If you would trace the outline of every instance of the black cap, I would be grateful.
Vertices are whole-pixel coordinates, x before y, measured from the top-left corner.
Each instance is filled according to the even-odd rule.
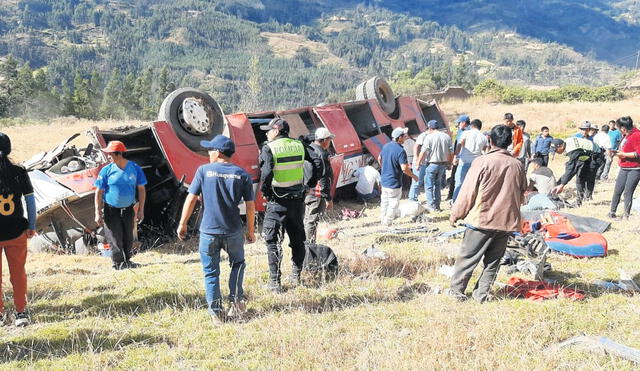
[[[551,146],[555,148],[561,147],[565,143],[562,139],[556,138],[551,141]]]
[[[2,154],[6,156],[10,154],[11,152],[11,142],[9,137],[5,134],[0,132],[0,152],[2,152]]]
[[[280,132],[285,133],[289,133],[289,125],[284,119],[280,118],[273,118],[268,124],[260,126],[260,129],[266,131],[273,129],[278,129]]]
[[[231,157],[235,152],[235,145],[230,138],[223,135],[218,135],[209,141],[201,141],[200,144],[201,146],[210,150],[214,150],[218,151],[227,157]]]

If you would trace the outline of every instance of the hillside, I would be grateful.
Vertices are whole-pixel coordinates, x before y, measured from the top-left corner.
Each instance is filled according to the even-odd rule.
[[[307,286],[292,288],[285,282],[287,292],[277,295],[263,288],[268,275],[266,249],[262,240],[246,247],[245,293],[248,297],[248,314],[241,320],[214,327],[207,316],[200,262],[194,240],[162,246],[136,255],[133,259],[144,266],[136,270],[112,271],[109,259],[98,255],[80,256],[30,253],[27,261],[29,306],[33,322],[28,328],[0,327],[0,370],[105,369],[275,369],[281,370],[324,369],[422,370],[427,369],[555,370],[635,370],[637,365],[620,357],[575,346],[553,350],[554,344],[582,333],[606,337],[630,347],[640,348],[640,296],[605,290],[592,283],[596,280],[619,280],[619,269],[624,269],[640,282],[639,265],[640,251],[628,242],[637,237],[639,216],[633,213],[629,221],[616,221],[605,235],[609,244],[609,255],[603,258],[578,259],[551,253],[547,260],[553,268],[545,276],[565,286],[586,290],[587,297],[579,302],[562,297],[541,302],[500,296],[498,287],[511,276],[503,266],[496,282],[497,300],[481,305],[472,300],[461,303],[439,292],[448,286],[448,279],[438,271],[441,265],[452,264],[451,254],[461,239],[439,242],[432,233],[393,234],[379,227],[379,207],[370,203],[363,218],[342,222],[339,212],[342,208],[361,209],[362,205],[340,200],[321,223],[340,229],[339,238],[326,242],[336,251],[341,269],[336,280],[325,282],[307,280]],[[566,129],[565,121],[589,119],[599,123],[622,114],[640,117],[640,104],[637,99],[603,106],[599,103],[500,105],[494,106],[472,101],[447,103],[443,108],[451,117],[465,111],[489,124],[499,122],[506,109],[528,122],[532,133],[543,124],[551,125],[553,136]],[[51,148],[67,135],[90,126],[110,127],[119,123],[59,120],[51,124],[2,128],[14,140],[16,160],[25,159],[30,153],[21,150],[31,145],[31,153]],[[593,201],[570,212],[601,218],[607,213],[614,182],[598,182]],[[429,216],[428,225],[449,231],[447,210]],[[362,251],[373,244],[390,256],[385,261],[363,257]],[[8,269],[2,270],[7,311],[12,311]],[[222,290],[225,294],[229,268],[225,257],[221,265]],[[550,163],[555,174],[562,173],[564,156],[556,156]],[[398,221],[400,227],[416,226],[407,217]],[[572,193],[574,182],[569,183],[566,193]],[[290,248],[285,248],[285,259],[289,260]],[[284,263],[285,276],[291,265]]]
[[[435,89],[451,84],[471,87],[483,78],[493,78],[512,84],[559,85],[569,84],[598,85],[617,83],[621,68],[584,55],[547,37],[546,42],[526,37],[527,33],[512,27],[471,27],[471,23],[463,25],[470,31],[463,31],[450,20],[452,14],[468,14],[470,19],[502,19],[486,14],[496,7],[477,0],[470,5],[463,2],[437,2],[428,6],[392,1],[371,2],[321,0],[309,1],[165,0],[15,0],[0,3],[0,56],[13,55],[19,65],[28,61],[30,68],[43,70],[46,96],[55,87],[60,101],[71,98],[82,79],[91,87],[91,74],[95,72],[94,88],[103,91],[112,79],[114,90],[133,90],[136,78],[147,72],[150,79],[145,100],[150,105],[132,111],[153,112],[168,86],[193,86],[205,89],[218,98],[226,111],[280,108],[351,99],[354,86],[369,76],[380,75],[392,80],[400,71],[415,73],[428,69]],[[94,106],[113,107],[96,93]],[[14,108],[3,113],[10,116],[21,115],[26,111]],[[520,14],[517,8],[504,15],[506,25],[511,13]],[[83,114],[63,109],[57,114]],[[164,67],[167,72],[162,80],[158,80]]]

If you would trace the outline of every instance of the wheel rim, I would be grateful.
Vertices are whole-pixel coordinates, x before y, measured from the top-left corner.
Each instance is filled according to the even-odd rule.
[[[191,134],[198,135],[204,135],[208,133],[210,129],[209,110],[198,100],[194,98],[186,98],[179,107],[178,112],[178,119],[182,127]]]

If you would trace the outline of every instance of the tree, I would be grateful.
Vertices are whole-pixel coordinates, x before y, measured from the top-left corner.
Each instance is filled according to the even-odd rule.
[[[120,74],[117,69],[113,69],[109,79],[104,90],[101,104],[99,112],[99,117],[113,119],[122,118],[122,109],[118,106],[120,101],[119,95],[121,82]]]
[[[87,79],[83,78],[80,72],[76,72],[74,80],[74,87],[71,101],[73,106],[73,111],[77,117],[90,118],[94,116],[94,114],[90,99],[89,86]]]

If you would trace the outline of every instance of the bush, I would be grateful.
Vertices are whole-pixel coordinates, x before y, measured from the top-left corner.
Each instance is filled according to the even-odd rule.
[[[611,86],[605,86],[593,88],[584,86],[567,86],[547,91],[541,91],[518,87],[505,86],[492,79],[480,82],[474,89],[474,94],[482,96],[493,97],[502,103],[511,104],[518,104],[528,102],[556,103],[570,101],[593,102],[606,102],[619,100],[623,98],[621,91],[615,87]]]

